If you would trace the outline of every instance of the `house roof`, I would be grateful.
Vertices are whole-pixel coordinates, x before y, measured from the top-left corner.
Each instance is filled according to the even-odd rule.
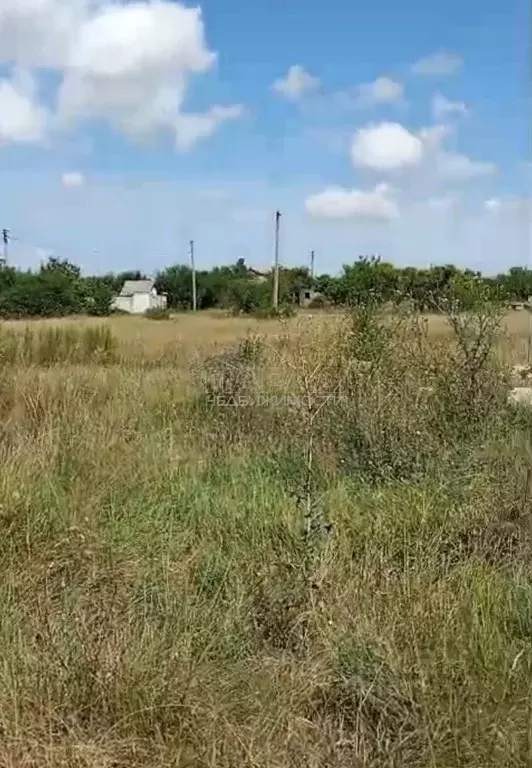
[[[126,280],[121,290],[120,295],[126,297],[131,296],[136,293],[150,293],[155,284],[155,280]]]
[[[249,273],[259,276],[264,277],[268,277],[271,271],[270,269],[256,267],[254,266],[247,266],[247,269]]]

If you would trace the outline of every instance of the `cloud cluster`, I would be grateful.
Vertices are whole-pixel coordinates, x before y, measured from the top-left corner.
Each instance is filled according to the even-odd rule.
[[[508,232],[511,215],[517,232],[528,214],[530,220],[530,206],[518,201],[503,201],[486,193],[485,185],[496,176],[498,169],[494,163],[470,157],[450,147],[447,141],[456,136],[460,123],[457,118],[469,117],[470,107],[463,101],[450,99],[437,90],[430,101],[433,125],[414,129],[396,121],[369,122],[353,131],[345,149],[358,181],[352,188],[331,184],[305,198],[304,207],[307,215],[316,220],[348,220],[367,222],[393,223],[393,228],[385,226],[384,230],[402,236],[423,217],[448,236],[453,227],[470,232],[497,220],[497,231],[491,232],[495,242],[500,231]],[[383,75],[372,82],[363,83],[353,90],[334,93],[343,103],[367,108],[385,104],[404,103],[404,84]],[[462,59],[456,54],[440,52],[414,62],[410,71],[417,76],[447,76],[456,74],[462,66]],[[366,189],[361,183],[365,178],[368,183]],[[474,224],[470,214],[475,209]],[[521,211],[518,225],[517,211]],[[362,226],[357,231],[365,231]]]
[[[318,194],[308,197],[305,203],[305,210],[312,216],[320,218],[341,219],[358,218],[376,221],[388,221],[399,218],[399,210],[397,204],[392,197],[392,189],[388,184],[382,183],[376,186],[374,190],[366,191],[355,189],[345,189],[338,187],[330,187]]]
[[[387,76],[382,76],[370,83],[364,83],[359,86],[358,100],[361,106],[372,106],[378,104],[384,104],[397,102],[402,100],[404,95],[404,88],[403,84]]]
[[[406,187],[411,197],[419,193],[426,195],[428,190],[493,176],[498,168],[493,163],[474,160],[467,156],[445,148],[445,141],[453,132],[446,124],[437,124],[414,132],[397,122],[382,122],[364,126],[354,133],[351,140],[350,157],[354,170],[387,178],[400,176],[406,183]],[[392,189],[388,183],[381,182],[373,189],[366,191],[359,189],[347,190],[329,186],[322,193],[313,195],[305,201],[306,212],[317,218],[352,218],[388,221],[400,218],[401,213],[397,200],[391,195]],[[446,201],[444,205],[432,205],[440,210],[450,210],[449,200],[454,199],[447,194],[440,194],[426,200],[430,206],[432,201]]]
[[[198,140],[211,135],[223,122],[239,117],[243,111],[239,105],[214,105],[201,114],[187,114],[184,108],[190,78],[208,71],[216,64],[217,56],[207,47],[201,11],[169,0],[139,0],[129,3],[100,0],[3,0],[0,9],[0,63],[37,75],[48,69],[60,78],[55,101],[46,111],[36,100],[35,93],[19,88],[15,79],[3,81],[0,86],[0,98],[10,99],[13,126],[0,126],[5,139],[39,141],[50,128],[67,128],[84,121],[96,119],[108,122],[113,128],[133,138],[141,138],[163,130],[174,135],[177,148],[188,149]]]
[[[290,100],[296,101],[300,99],[304,96],[315,92],[319,89],[321,84],[320,79],[312,75],[300,65],[292,65],[285,76],[275,81],[272,85],[272,89],[286,98]]]
[[[377,171],[391,171],[419,164],[423,156],[424,147],[421,138],[415,135],[398,123],[384,122],[377,125],[372,125],[359,129],[354,135],[351,147],[351,157],[353,164],[357,167],[365,167]]]
[[[360,129],[354,134],[351,147],[351,159],[355,167],[366,168],[376,172],[392,172],[419,166],[425,162],[428,170],[444,180],[463,181],[482,176],[489,176],[496,172],[496,166],[492,163],[473,160],[467,156],[444,148],[443,143],[452,131],[445,125],[436,125],[413,133],[399,123],[383,122],[376,125],[370,125]]]

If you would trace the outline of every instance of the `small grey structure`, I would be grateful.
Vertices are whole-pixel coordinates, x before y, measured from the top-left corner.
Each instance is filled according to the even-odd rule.
[[[316,300],[325,303],[325,298],[323,294],[314,290],[309,288],[305,288],[300,290],[299,295],[299,303],[301,307],[308,307]]]
[[[158,308],[163,309],[167,309],[167,298],[166,294],[158,294],[155,285],[155,280],[151,278],[143,280],[126,280],[120,293],[113,301],[112,305],[114,309],[126,312],[132,314],[144,314],[147,310]]]

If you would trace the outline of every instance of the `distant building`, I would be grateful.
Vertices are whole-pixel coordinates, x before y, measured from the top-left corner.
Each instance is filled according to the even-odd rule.
[[[166,309],[167,305],[167,298],[166,294],[159,295],[155,287],[155,281],[152,279],[144,280],[129,280],[125,281],[120,293],[112,302],[112,308],[132,314],[143,314],[148,310],[157,308]]]
[[[314,302],[318,303],[319,302],[325,304],[326,302],[324,295],[321,293],[309,288],[305,288],[300,290],[299,295],[299,305],[302,307],[309,307]]]

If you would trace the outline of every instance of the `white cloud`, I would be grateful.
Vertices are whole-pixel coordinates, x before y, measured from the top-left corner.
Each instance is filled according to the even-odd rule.
[[[363,106],[371,106],[377,104],[392,103],[402,100],[404,95],[404,86],[398,82],[389,77],[383,76],[370,83],[364,83],[359,86],[359,103]]]
[[[497,169],[495,164],[488,162],[475,161],[465,155],[454,152],[441,151],[436,158],[436,169],[439,176],[444,179],[450,181],[467,181],[475,178],[493,175]]]
[[[377,171],[392,171],[418,165],[422,160],[424,152],[424,145],[420,137],[412,133],[398,123],[385,122],[358,130],[354,136],[351,148],[351,157],[353,164],[357,167],[365,167]]]
[[[226,106],[214,105],[205,114],[180,114],[177,119],[175,124],[176,136],[176,146],[179,151],[188,151],[198,140],[211,137],[223,123],[241,117],[244,113],[243,107],[239,105]]]
[[[351,161],[356,169],[366,169],[385,176],[397,172],[408,172],[408,193],[420,195],[425,198],[440,198],[447,193],[450,184],[467,182],[484,179],[494,175],[497,171],[497,167],[494,163],[473,159],[464,154],[446,148],[445,140],[455,132],[451,126],[440,124],[411,131],[399,123],[383,122],[378,124],[371,124],[360,129],[353,136],[351,146]]]
[[[494,163],[475,160],[462,153],[445,149],[444,142],[453,132],[452,127],[445,125],[436,125],[429,128],[422,129],[419,134],[425,146],[425,165],[426,177],[445,182],[464,182],[494,175],[497,171],[497,167]]]
[[[0,6],[0,60],[25,67],[31,66],[58,69],[62,68],[67,60],[77,31],[87,17],[90,6],[102,5],[102,2],[90,2],[90,0],[2,0]]]
[[[415,62],[412,66],[412,71],[414,74],[431,76],[456,74],[462,66],[463,62],[459,55],[446,52],[437,52],[432,55],[422,58]]]
[[[451,135],[453,131],[452,127],[444,124],[438,124],[427,128],[423,128],[419,131],[419,135],[426,148],[430,150],[436,150],[440,148],[446,138]]]
[[[106,120],[116,129],[134,138],[148,136],[160,131],[174,132],[177,145],[192,146],[196,140],[210,136],[227,115],[236,116],[238,105],[213,106],[203,114],[186,115],[184,104],[190,78],[210,70],[216,64],[217,54],[207,48],[202,14],[199,8],[190,8],[168,0],[153,2],[146,0],[125,4],[101,0],[3,0],[0,12],[0,63],[29,65],[54,69],[61,79],[57,97],[57,127],[70,127],[79,122],[94,119]]]
[[[79,172],[73,171],[68,172],[63,172],[61,179],[62,185],[66,188],[77,188],[85,186],[86,180],[83,174]]]
[[[320,88],[320,80],[308,72],[300,65],[292,65],[289,69],[285,77],[274,82],[272,86],[273,90],[292,100],[297,100],[310,93],[314,92]]]
[[[397,204],[390,196],[391,188],[386,184],[378,184],[373,191],[365,191],[357,189],[345,189],[338,187],[328,187],[321,193],[308,197],[305,202],[305,210],[312,216],[318,218],[341,219],[349,219],[353,218],[378,221],[389,221],[399,218],[400,214]]]
[[[34,79],[28,73],[20,72],[11,79],[0,80],[0,145],[5,142],[40,143],[45,139],[48,122],[48,115],[45,109],[36,102],[36,92]]]
[[[432,112],[435,120],[439,121],[453,115],[466,117],[469,113],[469,109],[465,103],[461,101],[453,101],[439,93],[435,93],[432,99]]]

